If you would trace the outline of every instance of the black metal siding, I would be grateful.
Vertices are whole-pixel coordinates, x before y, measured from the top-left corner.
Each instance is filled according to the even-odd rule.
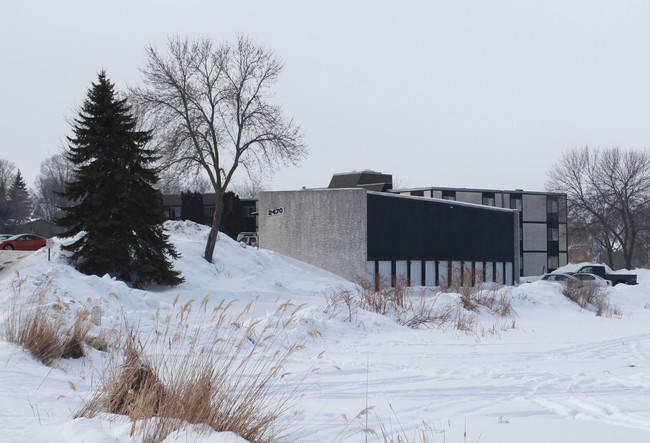
[[[514,262],[514,214],[510,212],[456,204],[449,202],[368,194],[368,240],[368,260],[461,260]]]

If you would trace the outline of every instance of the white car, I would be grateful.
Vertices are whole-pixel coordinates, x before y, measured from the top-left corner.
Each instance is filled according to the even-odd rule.
[[[592,282],[600,286],[607,287],[612,286],[612,282],[601,277],[597,275],[589,273],[573,273],[572,277],[579,280],[584,281]]]
[[[544,275],[540,280],[542,281],[561,282],[563,282],[562,283],[570,281],[576,281],[576,280],[573,275],[565,273],[552,273]]]
[[[237,241],[249,246],[257,247],[258,245],[258,236],[256,233],[252,232],[240,232],[237,237]]]

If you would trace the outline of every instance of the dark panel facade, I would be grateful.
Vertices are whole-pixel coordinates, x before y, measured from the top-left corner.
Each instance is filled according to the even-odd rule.
[[[425,199],[398,197],[372,193],[368,193],[367,215],[368,225],[368,260],[467,260],[493,262],[513,262],[515,258],[514,240],[515,236],[515,214],[510,211],[492,210],[475,206]]]

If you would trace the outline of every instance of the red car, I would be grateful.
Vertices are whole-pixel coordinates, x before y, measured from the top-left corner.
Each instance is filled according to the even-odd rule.
[[[7,250],[37,250],[45,246],[46,246],[46,239],[42,237],[32,234],[18,234],[20,235],[15,235],[7,239],[0,242],[0,249]]]

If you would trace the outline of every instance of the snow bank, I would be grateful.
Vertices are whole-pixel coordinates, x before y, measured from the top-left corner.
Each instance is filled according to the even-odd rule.
[[[365,418],[353,419],[366,406],[373,406],[367,425],[379,432],[381,424],[410,439],[424,421],[432,441],[461,442],[582,441],[601,442],[618,441],[641,442],[650,440],[650,270],[637,270],[639,285],[631,287],[621,285],[608,289],[610,301],[623,313],[616,317],[598,317],[563,298],[559,285],[537,282],[509,289],[516,315],[506,319],[495,318],[484,312],[477,315],[477,327],[470,333],[450,327],[411,330],[381,315],[363,312],[354,324],[326,314],[325,294],[354,285],[329,273],[269,251],[244,246],[220,234],[212,264],[202,258],[208,228],[187,222],[168,222],[165,227],[182,258],[174,262],[187,281],[176,288],[133,289],[109,276],[83,276],[70,266],[57,245],[48,263],[46,250],[33,253],[8,274],[0,274],[0,299],[5,310],[15,296],[26,296],[48,284],[47,300],[71,311],[99,306],[102,312],[102,328],[121,328],[127,323],[145,334],[154,332],[157,319],[174,313],[178,306],[192,301],[196,307],[208,295],[208,311],[222,300],[235,301],[234,312],[252,302],[248,321],[278,322],[276,305],[287,301],[304,306],[286,326],[287,340],[315,329],[321,334],[289,362],[289,372],[311,374],[301,399],[302,413],[290,418],[295,426],[294,441],[364,441]],[[53,369],[40,364],[20,348],[0,340],[0,428],[10,441],[129,441],[130,424],[122,420],[71,418],[91,390],[110,354],[92,350],[84,360],[58,362]],[[169,437],[168,441],[238,441],[236,435],[213,433],[202,437],[192,427]],[[458,295],[441,295],[441,303],[453,303]]]

